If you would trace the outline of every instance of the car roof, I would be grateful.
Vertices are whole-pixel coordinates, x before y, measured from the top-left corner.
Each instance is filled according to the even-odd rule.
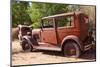
[[[71,12],[59,14],[49,16],[41,18],[43,19],[41,20],[45,19],[49,19],[59,17],[66,16],[70,15],[69,16],[76,14],[81,14],[83,12],[79,11],[76,11],[78,12]]]

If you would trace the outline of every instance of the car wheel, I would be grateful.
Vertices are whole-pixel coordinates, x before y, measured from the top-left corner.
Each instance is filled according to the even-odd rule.
[[[81,52],[79,46],[77,45],[78,44],[72,41],[68,41],[70,42],[66,42],[64,46],[63,52],[65,57],[78,58],[79,57]]]
[[[32,52],[33,48],[27,41],[27,40],[24,39],[21,44],[22,49],[26,52]]]

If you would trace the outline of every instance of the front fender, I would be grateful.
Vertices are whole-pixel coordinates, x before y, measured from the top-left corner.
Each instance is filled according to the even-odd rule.
[[[27,40],[27,42],[30,43],[28,44],[32,46],[33,44],[30,39],[31,39],[31,36],[24,36],[21,38]]]
[[[65,42],[69,40],[71,40],[77,43],[81,50],[83,50],[83,48],[82,43],[78,37],[74,35],[69,35],[71,36],[67,36],[62,40],[61,47],[63,47]]]

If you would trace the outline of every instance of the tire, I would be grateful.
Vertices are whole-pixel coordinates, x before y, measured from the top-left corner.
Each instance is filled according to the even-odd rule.
[[[26,39],[23,39],[21,45],[22,49],[26,52],[32,52],[33,48],[27,41]]]
[[[65,42],[63,50],[63,53],[65,57],[78,58],[80,56],[81,52],[79,47],[78,44],[72,41],[68,41],[70,42]]]

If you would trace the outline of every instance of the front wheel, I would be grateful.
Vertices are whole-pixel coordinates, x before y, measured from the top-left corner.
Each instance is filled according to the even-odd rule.
[[[22,49],[26,52],[32,52],[33,48],[27,41],[26,39],[23,39],[21,45]]]
[[[70,42],[66,42],[64,46],[63,52],[65,57],[78,58],[79,57],[81,52],[79,47],[78,44],[72,41],[68,41]]]

